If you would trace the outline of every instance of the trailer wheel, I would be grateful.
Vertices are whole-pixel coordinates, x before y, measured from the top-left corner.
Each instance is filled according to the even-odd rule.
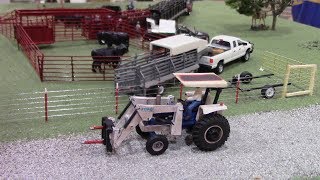
[[[246,62],[247,61],[250,59],[250,50],[248,49],[245,54],[242,58],[242,60]]]
[[[162,135],[156,135],[149,138],[148,139],[146,143],[146,150],[152,155],[159,155],[164,153],[168,147],[168,141],[166,137]]]
[[[262,88],[261,93],[261,94],[264,98],[269,99],[273,98],[273,97],[275,94],[275,89],[273,86],[269,85],[266,85]]]
[[[240,76],[241,82],[247,84],[251,82],[253,78],[252,79],[253,76],[250,72],[246,71],[245,71],[241,73]]]
[[[143,132],[138,124],[136,127],[136,131],[138,135],[139,133],[140,137],[142,137],[143,139],[147,139],[149,135],[149,133],[147,132]]]
[[[219,61],[219,64],[218,62],[217,66],[215,70],[216,74],[221,74],[222,73],[224,69],[224,65],[223,61]]]
[[[230,133],[230,126],[226,118],[223,116],[219,114],[215,114],[211,113],[211,114],[204,116],[197,122],[193,128],[192,134],[194,143],[200,150],[205,151],[211,151],[215,150],[223,145],[228,138]]]

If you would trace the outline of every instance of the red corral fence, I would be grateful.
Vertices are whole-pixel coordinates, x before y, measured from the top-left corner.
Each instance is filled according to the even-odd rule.
[[[28,58],[30,63],[33,67],[39,76],[40,77],[42,76],[43,68],[43,62],[44,56],[37,46],[30,38],[24,28],[20,25],[17,25],[13,28],[15,28],[15,37],[18,43],[18,46],[27,57]]]
[[[45,56],[41,69],[43,70],[41,79],[44,81],[84,81],[82,80],[91,81],[114,81],[114,70],[117,66],[116,64],[121,63],[114,60],[109,61],[110,65],[105,63],[101,59],[101,71],[97,70],[93,69],[92,64],[92,60],[90,56]],[[122,62],[127,61],[125,56],[120,57]],[[94,70],[97,72],[92,71]],[[114,57],[109,57],[112,58]]]
[[[118,66],[107,64],[101,61],[101,70],[98,72],[93,72],[92,66],[93,62],[92,57],[88,56],[48,56],[42,53],[38,46],[42,44],[52,44],[59,41],[89,40],[97,38],[97,33],[101,31],[111,31],[124,32],[128,34],[130,38],[130,44],[145,50],[148,46],[148,41],[161,38],[164,36],[149,35],[145,38],[147,33],[145,19],[150,16],[150,10],[134,10],[119,12],[101,8],[95,9],[74,9],[59,8],[55,9],[23,10],[16,10],[6,14],[0,18],[0,32],[8,38],[16,40],[19,48],[24,53],[42,81],[114,81],[114,69]],[[125,57],[119,57],[121,62],[129,58]],[[137,29],[136,24],[139,20],[141,27]],[[104,59],[113,58],[105,56]]]

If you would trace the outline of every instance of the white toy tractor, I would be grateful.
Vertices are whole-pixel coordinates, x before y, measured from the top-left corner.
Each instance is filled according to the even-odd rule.
[[[226,118],[221,113],[228,108],[223,103],[217,104],[219,96],[223,88],[227,87],[227,82],[220,77],[213,73],[174,73],[175,77],[186,87],[191,87],[206,88],[202,95],[202,99],[198,106],[192,109],[191,115],[187,119],[185,115],[188,108],[188,103],[180,102],[176,103],[173,96],[163,97],[145,97],[131,96],[130,101],[117,119],[106,117],[102,117],[102,126],[95,126],[91,129],[102,129],[102,140],[85,141],[85,144],[93,144],[100,143],[106,145],[107,152],[111,152],[118,148],[121,144],[129,135],[134,129],[143,138],[147,139],[146,146],[146,150],[152,155],[159,155],[165,152],[169,144],[166,135],[179,136],[182,134],[182,130],[186,129],[187,133],[191,133],[186,138],[187,145],[193,142],[200,150],[207,151],[212,151],[222,146],[229,137],[230,127]],[[211,98],[210,93],[213,90],[217,91],[214,99]]]

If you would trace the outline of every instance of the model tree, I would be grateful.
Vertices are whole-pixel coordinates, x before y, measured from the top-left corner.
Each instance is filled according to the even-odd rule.
[[[232,8],[237,10],[238,13],[243,14],[249,16],[257,17],[261,19],[261,15],[265,17],[267,11],[271,11],[273,16],[272,23],[272,30],[275,30],[277,20],[277,16],[280,15],[291,2],[291,0],[225,0],[226,4]]]
[[[273,18],[272,21],[272,30],[275,30],[277,20],[277,16],[279,16],[285,9],[285,8],[291,4],[292,0],[267,0],[267,3],[270,5]]]

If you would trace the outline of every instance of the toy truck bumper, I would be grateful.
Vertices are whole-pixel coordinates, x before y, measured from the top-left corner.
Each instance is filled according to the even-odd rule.
[[[250,52],[251,54],[253,52],[254,48],[254,43],[249,42],[252,46]]]

